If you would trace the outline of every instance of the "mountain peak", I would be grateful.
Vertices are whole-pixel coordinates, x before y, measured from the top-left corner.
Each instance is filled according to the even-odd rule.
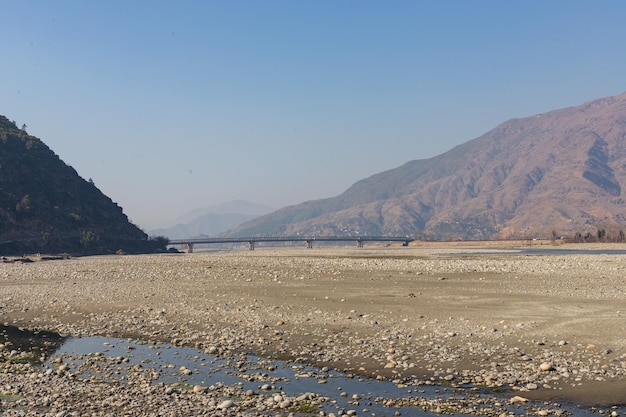
[[[554,229],[560,234],[590,233],[599,227],[621,227],[626,220],[626,208],[622,196],[626,180],[626,92],[619,95],[590,101],[578,106],[555,110],[529,117],[508,120],[480,137],[469,141],[433,158],[411,161],[397,168],[374,175],[357,182],[339,196],[288,207],[249,222],[231,232],[235,235],[264,234],[397,234],[402,235],[418,233],[441,239],[477,239],[545,236]]]

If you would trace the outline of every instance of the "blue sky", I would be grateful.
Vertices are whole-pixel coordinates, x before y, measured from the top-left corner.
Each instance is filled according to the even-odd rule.
[[[0,28],[0,112],[41,139],[85,179],[91,178],[99,188],[121,206],[132,221],[147,230],[169,225],[175,218],[191,210],[237,199],[278,207],[338,195],[356,181],[412,160],[432,157],[484,133],[510,118],[527,116],[626,91],[626,31],[622,30],[626,12],[625,1],[358,1],[346,0],[286,1],[262,0],[238,1],[68,1],[0,0],[3,19]]]

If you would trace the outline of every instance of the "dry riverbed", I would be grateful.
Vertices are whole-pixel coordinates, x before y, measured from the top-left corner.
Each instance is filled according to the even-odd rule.
[[[470,384],[504,394],[507,404],[535,406],[525,412],[536,415],[563,415],[558,402],[568,398],[575,404],[596,404],[603,413],[611,413],[613,405],[626,404],[626,256],[594,254],[529,255],[515,250],[503,254],[498,248],[455,246],[364,248],[267,249],[180,254],[75,258],[32,263],[15,262],[0,265],[0,321],[26,328],[53,330],[71,336],[131,337],[197,347],[208,353],[236,357],[243,353],[309,362],[321,368],[339,369],[360,376],[393,380],[397,385],[417,387],[440,385],[447,389]],[[44,372],[28,364],[17,363],[17,352],[0,345],[0,415],[113,415],[110,404],[100,398],[98,406],[80,407],[90,395],[109,397],[120,394],[119,414],[141,415],[153,406],[155,415],[201,414],[202,409],[207,415],[288,415],[305,409],[281,409],[278,404],[241,406],[243,393],[218,391],[211,395],[202,387],[177,393],[177,400],[163,404],[163,388],[149,384],[149,376],[130,385],[126,392],[142,398],[142,405],[124,402],[122,394],[82,381],[70,372]],[[418,395],[389,403],[390,416],[408,402],[431,411],[457,411],[469,414],[508,415],[500,397],[479,407],[467,399],[427,402]],[[43,405],[28,401],[28,394],[40,390],[49,402]],[[558,249],[598,249],[592,246],[560,246]],[[361,403],[355,409],[359,415],[368,415]],[[82,393],[78,395],[63,396],[68,390]],[[626,249],[623,245],[608,246],[609,249]]]

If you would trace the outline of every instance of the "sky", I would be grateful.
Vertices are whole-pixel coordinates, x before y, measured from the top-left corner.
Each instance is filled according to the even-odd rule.
[[[145,230],[171,226],[178,217],[192,210],[240,199],[276,208],[338,195],[359,180],[414,160],[432,157],[482,135],[508,119],[524,117],[626,92],[626,30],[626,2],[619,0],[432,1],[308,0],[200,0],[196,1],[122,0],[0,0],[2,20],[0,27],[0,113],[42,140],[63,160],[123,208],[131,221]]]

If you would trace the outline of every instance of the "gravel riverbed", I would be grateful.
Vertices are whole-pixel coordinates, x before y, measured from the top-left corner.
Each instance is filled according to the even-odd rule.
[[[626,324],[623,313],[626,299],[626,258],[622,255],[580,254],[532,254],[478,247],[439,247],[293,248],[159,255],[90,257],[34,262],[13,262],[0,265],[0,316],[6,324],[55,331],[68,336],[134,337],[149,343],[166,342],[235,360],[248,353],[315,365],[318,369],[341,370],[355,377],[386,379],[413,392],[402,399],[383,398],[353,399],[354,408],[329,414],[371,415],[366,402],[384,404],[390,415],[412,415],[409,410],[500,416],[523,412],[530,415],[565,415],[572,412],[560,406],[564,401],[598,413],[618,415],[626,401]],[[265,389],[244,390],[238,385],[175,387],[158,382],[150,367],[139,366],[127,370],[123,382],[107,383],[100,378],[83,378],[62,360],[46,369],[28,362],[30,354],[21,352],[0,341],[0,415],[103,415],[324,415],[317,407],[329,399],[310,391],[291,397]],[[84,363],[114,376],[118,359],[95,353]],[[438,398],[419,396],[421,388],[442,387]],[[464,386],[474,386],[458,395],[454,389]]]

